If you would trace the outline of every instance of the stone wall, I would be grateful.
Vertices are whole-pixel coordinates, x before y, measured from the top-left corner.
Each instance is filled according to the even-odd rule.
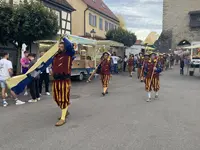
[[[178,43],[183,40],[186,40],[190,42],[195,41],[200,41],[200,28],[195,29],[191,29],[189,26],[190,19],[189,12],[191,11],[195,11],[200,10],[200,0],[164,0],[163,5],[163,32],[168,31],[172,31],[172,35],[171,39],[172,41],[171,45],[171,49],[175,49]]]

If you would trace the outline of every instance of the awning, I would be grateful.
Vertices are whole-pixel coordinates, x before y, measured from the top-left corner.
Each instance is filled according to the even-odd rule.
[[[73,35],[66,35],[67,38],[73,43],[85,45],[96,45],[96,40],[94,40],[90,39],[77,36]]]
[[[53,44],[57,42],[57,40],[37,40],[39,41],[35,41],[32,43],[41,44],[39,43],[48,44]]]
[[[147,50],[148,50],[152,51],[156,49],[148,46],[144,48]]]
[[[124,47],[124,44],[114,41],[110,40],[98,40],[97,43],[97,45],[103,45],[107,46],[120,47]]]
[[[181,47],[184,49],[189,49],[200,48],[200,44],[196,44],[198,45],[194,45],[186,47]]]

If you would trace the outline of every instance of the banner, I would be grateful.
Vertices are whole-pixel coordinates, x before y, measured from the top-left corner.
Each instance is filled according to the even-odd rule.
[[[17,94],[19,94],[24,91],[25,87],[32,81],[34,77],[38,75],[42,72],[51,64],[53,60],[53,56],[55,55],[58,50],[58,48],[59,42],[58,42],[52,47],[40,58],[38,60],[27,72],[26,74],[20,75],[10,78],[7,80],[6,81],[8,88],[9,88]]]

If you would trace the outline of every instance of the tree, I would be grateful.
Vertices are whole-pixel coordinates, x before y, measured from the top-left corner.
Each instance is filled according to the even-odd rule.
[[[13,30],[14,28],[12,23],[12,19],[11,19],[13,15],[13,9],[14,8],[10,7],[11,6],[5,3],[1,2],[0,3],[0,19],[1,17],[0,22],[0,43],[4,45],[8,45],[7,44],[12,36],[13,34]]]
[[[120,28],[116,28],[118,29],[109,30],[106,34],[106,36],[107,40],[111,40],[122,43],[126,46],[130,47],[131,46],[135,44],[137,38],[134,33],[131,33],[130,31]]]
[[[126,25],[124,17],[120,14],[118,14],[116,15],[119,21],[120,21],[120,25],[119,26],[124,29],[126,29]]]
[[[58,30],[58,25],[57,16],[52,12],[48,10],[45,6],[38,2],[33,2],[28,3],[27,2],[19,4],[14,11],[13,18],[12,16],[13,22],[14,26],[15,24],[13,40],[19,44],[17,45],[21,47],[22,43],[29,45],[34,41],[43,39],[54,36],[57,34]]]
[[[29,46],[34,42],[32,41],[41,40],[47,38],[51,38],[51,37],[56,35],[58,31],[59,27],[58,26],[57,15],[51,11],[46,8],[42,3],[38,2],[34,2],[32,1],[29,3],[25,0],[24,3],[20,3],[20,4],[14,7],[11,6],[4,3],[0,2],[0,34],[1,38],[0,39],[0,43],[4,44],[11,43],[18,49],[18,63],[21,56],[21,48],[23,43],[24,43]],[[17,66],[17,70],[19,70],[19,63]]]

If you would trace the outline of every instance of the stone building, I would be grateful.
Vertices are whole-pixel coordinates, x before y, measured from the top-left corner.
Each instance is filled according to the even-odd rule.
[[[196,41],[200,41],[200,0],[163,0],[163,31],[157,43],[158,44],[158,48],[162,51],[167,51],[170,49],[175,50],[177,47],[185,45],[190,45],[191,42]]]

